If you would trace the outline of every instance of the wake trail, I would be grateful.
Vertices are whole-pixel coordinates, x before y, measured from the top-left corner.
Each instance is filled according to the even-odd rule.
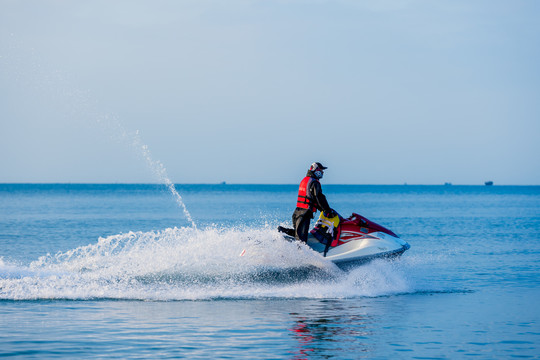
[[[278,232],[269,228],[217,228],[197,229],[185,227],[145,232],[131,232],[101,238],[95,243],[52,255],[44,256],[26,266],[8,264],[0,261],[0,300],[63,299],[83,300],[92,299],[117,299],[159,301],[233,299],[318,299],[376,297],[440,290],[418,281],[423,276],[413,269],[419,266],[423,271],[430,267],[429,263],[422,265],[417,258],[414,262],[377,260],[347,272],[341,270],[305,245],[284,240]],[[239,256],[242,249],[246,249],[245,256]]]

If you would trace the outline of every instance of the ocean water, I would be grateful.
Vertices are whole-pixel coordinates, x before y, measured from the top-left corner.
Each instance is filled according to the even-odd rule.
[[[289,225],[296,198],[297,185],[175,185],[181,200],[163,185],[43,184],[0,184],[0,357],[27,358],[105,358],[364,359],[410,358],[415,359],[461,359],[540,358],[540,186],[322,186],[332,207],[346,217],[355,211],[393,230],[412,247],[396,260],[376,260],[346,273],[308,249],[282,240],[275,229],[279,225]],[[193,224],[179,204],[183,200]]]

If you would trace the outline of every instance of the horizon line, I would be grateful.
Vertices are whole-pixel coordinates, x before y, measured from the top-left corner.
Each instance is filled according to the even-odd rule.
[[[480,184],[462,184],[446,183],[424,184],[418,183],[384,184],[365,184],[359,183],[355,184],[347,183],[324,183],[323,186],[443,186],[447,187],[458,186],[540,186],[540,184],[497,184],[493,183],[492,185]],[[160,185],[167,186],[167,184],[159,182],[0,182],[0,185]],[[234,185],[238,185],[275,186],[296,186],[299,184],[291,183],[230,183],[223,181],[225,182],[209,183],[172,183],[176,186],[189,185],[219,185],[223,186]]]

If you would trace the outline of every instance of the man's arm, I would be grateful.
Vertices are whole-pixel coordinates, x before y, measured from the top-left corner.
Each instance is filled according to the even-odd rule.
[[[332,210],[329,205],[325,196],[322,192],[321,184],[317,181],[313,181],[310,190],[319,210],[328,213],[332,211]]]

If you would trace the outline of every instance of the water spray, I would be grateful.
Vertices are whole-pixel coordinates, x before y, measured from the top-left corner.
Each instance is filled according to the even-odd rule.
[[[194,229],[196,229],[196,225],[191,216],[180,194],[176,190],[174,185],[168,176],[165,168],[163,164],[158,160],[154,160],[151,156],[148,146],[142,143],[139,133],[139,129],[135,133],[133,140],[133,144],[136,149],[140,149],[141,153],[147,164],[159,181],[166,185],[176,202],[182,209],[184,214],[187,219],[191,224]]]
[[[178,206],[182,208],[184,215],[194,229],[198,228],[197,227],[181,196],[175,188],[174,184],[170,179],[164,166],[159,160],[154,160],[147,145],[143,143],[139,131],[129,132],[125,129],[114,115],[105,115],[97,118],[97,122],[103,127],[109,129],[108,133],[118,141],[126,143],[135,150],[138,155],[144,160],[158,182],[165,185],[173,197]]]
[[[33,51],[29,54],[24,53],[15,39],[11,38],[7,47],[9,56],[0,56],[0,66],[10,70],[6,73],[13,77],[15,81],[29,87],[33,87],[41,93],[50,95],[61,103],[65,105],[64,111],[68,119],[80,119],[84,118],[94,120],[103,127],[109,130],[108,135],[114,139],[123,141],[134,147],[136,152],[143,158],[159,182],[166,185],[176,202],[182,209],[185,216],[194,229],[196,226],[180,195],[176,190],[173,183],[167,175],[166,169],[161,162],[153,159],[147,146],[142,143],[139,131],[128,133],[115,116],[98,114],[97,105],[88,92],[79,90],[68,81],[68,77],[63,72],[50,70]],[[21,70],[21,64],[29,64]],[[16,56],[22,52],[25,56]],[[31,69],[30,74],[27,68]]]

